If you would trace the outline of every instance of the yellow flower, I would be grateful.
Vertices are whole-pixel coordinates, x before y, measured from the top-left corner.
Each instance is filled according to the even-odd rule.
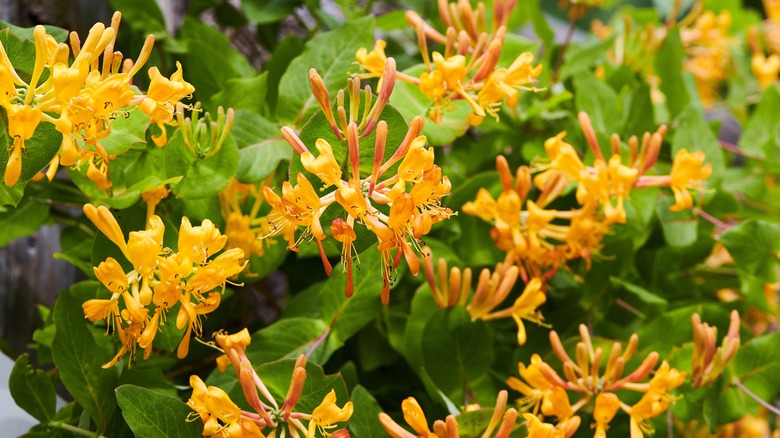
[[[767,57],[762,54],[757,53],[752,56],[751,63],[751,67],[761,89],[764,90],[777,81],[780,70],[780,55],[776,54],[772,54]]]
[[[83,208],[84,213],[91,221],[104,235],[121,249],[126,256],[127,253],[127,246],[122,231],[112,213],[104,206],[95,207],[93,204],[85,204]]]
[[[686,374],[670,367],[668,362],[664,361],[655,374],[649,383],[649,388],[638,402],[630,408],[630,422],[631,438],[642,438],[645,433],[652,433],[652,429],[646,420],[657,416],[666,411],[674,399],[669,392],[682,384],[685,380]]]
[[[606,431],[610,423],[616,414],[620,406],[620,401],[616,395],[612,393],[601,393],[596,397],[596,401],[593,416],[596,423],[596,430],[594,438],[606,438]]]
[[[330,145],[326,140],[320,138],[316,141],[315,145],[320,154],[315,158],[311,152],[307,151],[301,154],[301,162],[305,169],[314,174],[326,184],[340,186],[342,173],[338,163],[337,163]]]
[[[151,82],[146,96],[140,105],[140,109],[151,117],[152,123],[168,123],[173,119],[174,105],[185,97],[190,95],[195,91],[194,87],[183,79],[182,65],[178,61],[176,62],[177,70],[172,74],[170,79],[164,77],[155,66],[150,68],[148,72]]]
[[[41,119],[41,110],[25,105],[15,104],[6,106],[8,121],[8,135],[13,138],[13,144],[9,149],[11,153],[6,166],[4,177],[5,184],[10,187],[16,184],[20,177],[22,169],[22,153],[25,152],[25,141],[30,139],[33,135]]]
[[[386,42],[383,40],[377,40],[372,50],[369,53],[366,48],[361,48],[357,51],[356,56],[357,61],[362,69],[369,72],[359,75],[362,78],[382,77],[387,62],[387,58],[385,54]]]
[[[314,438],[315,434],[318,429],[325,435],[325,429],[330,429],[336,427],[336,423],[347,422],[353,413],[353,405],[351,401],[346,403],[343,408],[339,408],[336,404],[336,398],[335,390],[332,389],[324,398],[320,405],[316,407],[312,413],[308,428],[308,432],[305,438]]]
[[[712,168],[711,164],[704,165],[705,156],[704,152],[700,151],[690,153],[685,149],[681,149],[675,157],[670,174],[670,185],[674,194],[675,202],[670,208],[671,211],[682,211],[693,206],[693,199],[688,189],[700,189],[703,185],[703,180],[708,179],[712,172]]]
[[[128,285],[127,276],[116,259],[109,257],[98,265],[98,267],[94,267],[93,270],[97,278],[114,294],[120,294],[128,289]]]
[[[113,299],[90,299],[82,304],[82,307],[85,314],[85,317],[91,321],[107,320],[108,321],[119,314],[119,309],[117,300]]]
[[[205,264],[208,258],[223,249],[227,241],[227,236],[223,235],[209,219],[205,219],[200,226],[193,227],[187,217],[183,217],[179,231],[178,245],[179,253],[182,257],[187,257],[199,264]]]

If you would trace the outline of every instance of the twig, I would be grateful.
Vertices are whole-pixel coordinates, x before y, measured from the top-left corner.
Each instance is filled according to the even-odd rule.
[[[732,153],[748,158],[757,160],[764,161],[764,157],[748,152],[744,151],[743,149],[736,145],[719,139],[718,141],[721,147],[722,148]]]
[[[707,213],[701,209],[697,209],[697,215],[706,220],[714,225],[718,228],[724,231],[729,229],[731,226]]]
[[[774,406],[760,398],[754,393],[742,384],[742,382],[737,378],[732,379],[732,384],[741,390],[747,395],[757,402],[762,406],[768,410],[776,415],[780,416],[780,409]]]
[[[572,14],[564,41],[560,51],[553,76],[552,83],[554,84],[558,82],[559,73],[562,66],[565,53],[569,46],[575,30],[576,26],[577,19],[575,14]]]
[[[105,436],[95,432],[65,423],[58,421],[52,421],[48,423],[48,426],[65,430],[81,436],[99,438],[106,438]]]

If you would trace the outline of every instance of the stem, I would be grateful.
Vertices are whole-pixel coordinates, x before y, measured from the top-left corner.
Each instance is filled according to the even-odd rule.
[[[747,158],[764,161],[764,158],[758,155],[751,153],[745,151],[736,145],[722,140],[718,140],[720,146],[724,149],[732,153],[743,156]]]
[[[760,398],[746,387],[742,383],[738,378],[733,378],[732,384],[741,390],[747,395],[757,402],[762,406],[768,410],[776,415],[780,416],[780,409],[774,406]]]
[[[97,432],[84,429],[65,423],[57,421],[52,421],[48,423],[48,426],[65,430],[69,431],[77,435],[88,437],[107,438]]]
[[[558,57],[552,81],[553,84],[557,83],[561,67],[563,62],[564,56],[570,44],[576,25],[577,20],[576,18],[576,14],[572,14],[562,47]]]
[[[671,409],[667,409],[667,426],[668,436],[669,438],[673,438],[673,417]]]
[[[704,211],[700,209],[697,211],[697,215],[706,220],[714,225],[718,228],[724,231],[729,229],[731,227],[724,222],[712,216]]]
[[[311,347],[305,354],[306,359],[308,360],[313,353],[325,340],[330,333],[330,328],[328,328],[319,336],[315,339]]]

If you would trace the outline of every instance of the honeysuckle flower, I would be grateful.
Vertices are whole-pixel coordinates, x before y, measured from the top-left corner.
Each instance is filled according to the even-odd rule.
[[[377,40],[373,48],[370,52],[364,48],[360,48],[356,53],[356,59],[361,68],[367,72],[358,76],[364,78],[382,77],[384,71],[386,67],[387,57],[385,53],[386,43],[384,40]]]
[[[259,438],[264,437],[261,430],[265,425],[262,419],[253,418],[251,414],[241,410],[222,389],[212,386],[207,386],[198,376],[194,375],[190,377],[190,385],[193,389],[193,393],[187,403],[197,414],[204,423],[203,436],[212,437],[235,438]]]
[[[686,374],[671,368],[665,360],[649,383],[649,388],[638,402],[629,408],[627,408],[621,404],[621,406],[630,416],[630,424],[631,438],[641,438],[646,434],[654,432],[647,422],[648,419],[655,417],[666,411],[674,399],[668,392],[673,389],[679,386],[685,381]]]
[[[525,420],[525,425],[528,429],[528,438],[569,438],[576,432],[580,424],[580,418],[577,416],[573,417],[569,420],[556,425],[542,422],[536,415],[526,413],[522,415]]]
[[[389,416],[383,412],[379,414],[380,423],[387,433],[393,438],[460,438],[459,426],[455,415],[448,415],[444,421],[436,420],[433,424],[433,433],[429,428],[427,420],[419,404],[412,396],[402,401],[402,409],[406,423],[415,431],[416,435],[409,432],[398,424]],[[517,411],[513,408],[506,409],[507,392],[503,390],[498,394],[491,418],[483,433],[481,438],[508,438],[514,428],[517,418]],[[472,409],[479,409],[480,405],[470,405],[465,408],[466,413]]]
[[[191,94],[195,91],[194,87],[183,79],[182,65],[177,60],[176,65],[176,71],[172,74],[170,79],[164,77],[156,67],[151,67],[148,72],[150,83],[148,90],[139,107],[144,113],[150,116],[152,122],[161,125],[169,122],[173,119],[175,104]]]
[[[215,334],[216,346],[223,354],[217,358],[218,369],[223,372],[232,366],[240,384],[245,400],[255,412],[240,410],[232,412],[236,421],[252,422],[257,428],[255,436],[285,436],[314,438],[318,431],[322,437],[341,437],[348,438],[349,434],[343,430],[330,432],[339,423],[348,421],[353,411],[353,402],[347,402],[339,409],[335,390],[331,390],[311,413],[298,411],[300,398],[308,395],[303,392],[307,374],[306,369],[307,361],[305,355],[299,355],[293,367],[292,377],[284,400],[280,404],[271,394],[246,355],[246,348],[251,342],[251,338],[246,328],[232,335],[222,332]],[[214,414],[213,410],[203,407],[204,384],[197,377],[192,375],[190,383],[194,390],[189,403],[208,427],[209,414]],[[223,423],[229,422],[220,418]]]
[[[692,314],[693,337],[694,349],[692,363],[691,379],[695,387],[702,387],[707,386],[716,380],[723,372],[725,368],[736,355],[740,345],[740,317],[737,311],[733,310],[730,315],[730,323],[727,335],[723,338],[721,347],[716,347],[717,333],[717,328],[701,322],[701,318],[697,313]]]
[[[763,54],[755,53],[751,59],[751,68],[759,84],[759,87],[763,90],[767,88],[771,85],[776,82],[780,73],[780,55],[776,54],[772,54],[768,56],[764,56]]]
[[[85,215],[120,249],[134,269],[126,273],[116,259],[109,257],[94,268],[96,276],[112,294],[109,300],[98,299],[86,301],[83,306],[86,318],[94,321],[106,318],[108,328],[119,334],[122,347],[116,357],[103,367],[113,366],[126,353],[134,353],[137,344],[143,349],[145,359],[151,352],[152,343],[169,310],[177,303],[181,305],[175,321],[179,329],[187,328],[176,352],[180,359],[187,355],[191,335],[202,336],[200,317],[215,310],[219,306],[226,282],[240,272],[245,266],[243,250],[236,248],[221,252],[227,240],[210,221],[204,221],[202,225],[193,227],[188,218],[184,217],[180,228],[178,249],[163,249],[164,222],[156,215],[149,216],[146,230],[130,232],[127,242],[116,220],[108,209],[87,204],[84,208]],[[120,311],[118,299],[121,295],[124,308]]]
[[[220,192],[219,196],[222,215],[226,223],[224,233],[227,237],[226,248],[240,248],[244,255],[244,261],[252,255],[260,257],[265,254],[265,246],[273,244],[273,239],[263,240],[263,237],[272,233],[268,217],[260,213],[264,202],[263,190],[272,180],[273,174],[258,184],[241,184],[234,178],[230,180],[227,187]],[[284,235],[287,230],[281,229],[278,234]],[[242,205],[248,205],[246,210]]]
[[[336,424],[348,421],[353,412],[353,405],[351,401],[346,403],[341,409],[336,404],[336,397],[335,390],[331,389],[331,391],[326,395],[321,404],[314,409],[311,415],[311,419],[309,423],[306,438],[314,438],[316,430],[320,430],[327,437],[327,429],[335,428]]]
[[[321,78],[313,68],[310,74],[313,93],[336,136],[346,142],[347,156],[346,170],[336,161],[332,146],[322,138],[314,142],[319,153],[316,157],[290,127],[282,127],[282,135],[300,156],[303,167],[321,182],[322,195],[316,191],[312,182],[302,172],[295,175],[297,186],[283,181],[281,197],[269,187],[262,188],[265,199],[273,208],[268,217],[270,231],[264,238],[283,234],[290,250],[297,251],[300,244],[309,240],[316,241],[326,273],[330,275],[333,269],[324,251],[323,242],[327,237],[320,220],[328,209],[336,205],[343,209],[341,216],[331,222],[330,231],[331,237],[342,244],[343,271],[348,277],[346,296],[353,295],[353,245],[357,237],[356,226],[362,226],[376,236],[382,261],[382,301],[387,304],[394,270],[403,257],[414,276],[419,270],[420,239],[429,232],[434,224],[450,217],[454,212],[441,205],[442,198],[448,195],[452,187],[449,180],[434,163],[434,148],[425,148],[426,138],[420,134],[424,120],[419,116],[413,119],[403,140],[389,159],[385,159],[388,127],[385,121],[378,118],[392,91],[396,63],[388,57],[377,102],[372,105],[370,89],[366,86],[364,108],[370,108],[358,119],[357,109],[360,105],[360,82],[356,77],[349,80],[349,114],[346,110],[343,89],[337,96],[338,122],[333,114],[327,91]],[[369,175],[362,175],[360,163],[361,139],[375,131],[373,164]],[[393,175],[384,175],[396,165]]]
[[[485,189],[479,189],[475,200],[462,205],[464,213],[476,216],[492,225],[491,236],[498,248],[506,252],[521,269],[520,276],[527,281],[532,277],[546,279],[551,277],[570,260],[584,259],[589,270],[592,256],[598,254],[603,236],[609,233],[613,224],[624,224],[627,220],[625,202],[634,190],[650,187],[671,187],[678,202],[670,209],[675,211],[692,206],[691,190],[701,190],[712,166],[703,163],[705,158],[702,152],[689,153],[682,149],[675,158],[670,175],[646,175],[658,159],[666,128],[663,124],[653,133],[645,133],[640,141],[635,135],[627,140],[628,154],[622,154],[623,143],[617,133],[610,136],[611,156],[605,157],[587,113],[579,113],[578,118],[588,146],[594,157],[592,165],[585,165],[576,149],[564,140],[566,133],[562,132],[544,142],[547,158],[536,161],[532,167],[520,166],[514,178],[504,157],[497,157],[496,164],[503,190],[497,198]],[[576,185],[575,195],[579,208],[563,211],[546,208],[571,184]],[[535,199],[527,199],[532,183],[540,191]]]
[[[86,174],[101,190],[111,187],[107,163],[114,158],[106,153],[100,142],[111,134],[112,120],[118,117],[129,115],[128,109],[138,105],[159,126],[170,123],[174,104],[194,91],[192,86],[183,80],[180,66],[170,80],[163,77],[156,68],[150,69],[151,85],[148,94],[136,96],[131,86],[132,80],[146,62],[153,48],[154,37],[147,37],[136,61],[123,59],[122,54],[114,50],[121,14],[113,14],[110,26],[95,23],[83,43],[75,32],[70,34],[69,44],[56,42],[43,26],[36,26],[33,32],[35,48],[35,60],[29,82],[22,80],[11,65],[4,47],[0,46],[0,104],[9,115],[9,135],[15,139],[4,175],[4,182],[11,187],[19,181],[24,141],[30,139],[39,123],[51,123],[62,136],[60,152],[53,158],[45,175],[51,180],[59,166],[80,166],[86,164]],[[156,143],[161,144],[159,138],[153,137]]]
[[[594,438],[606,438],[606,432],[609,424],[617,413],[620,406],[620,401],[616,394],[610,393],[600,393],[596,398],[593,415],[596,430]]]
[[[15,185],[21,175],[22,165],[22,153],[26,152],[25,145],[25,141],[31,138],[41,120],[41,109],[23,105],[17,104],[15,105],[6,105],[6,109],[8,118],[8,135],[13,139],[13,143],[10,148],[10,156],[6,166],[4,177],[4,183],[9,187]]]
[[[166,188],[165,183],[150,190],[145,191],[141,193],[141,197],[147,205],[147,221],[154,215],[156,207],[163,199],[167,198],[170,191]]]
[[[498,119],[498,112],[504,100],[511,109],[515,107],[519,98],[519,90],[537,91],[534,85],[541,72],[542,66],[532,66],[534,56],[529,52],[523,53],[507,68],[496,68],[501,55],[507,22],[517,2],[502,0],[492,5],[494,30],[485,29],[485,5],[480,1],[475,9],[468,0],[451,3],[446,0],[438,0],[439,15],[447,30],[442,33],[427,24],[416,12],[409,10],[405,13],[406,20],[417,33],[418,44],[426,70],[416,77],[401,73],[396,74],[398,79],[415,85],[432,103],[428,116],[436,123],[441,123],[445,113],[453,108],[452,102],[462,100],[468,104],[472,111],[468,118],[470,124],[478,126],[488,114]],[[364,73],[360,77],[385,77],[381,72],[387,59],[384,53],[385,42],[379,39],[371,52],[361,47],[356,54],[357,61]],[[429,54],[427,39],[445,45],[444,52],[434,51]]]
[[[650,353],[634,371],[624,376],[624,367],[637,351],[638,338],[634,333],[625,347],[619,342],[614,343],[607,358],[606,367],[602,369],[602,359],[606,356],[601,347],[594,348],[594,343],[585,325],[580,325],[581,341],[577,343],[575,361],[569,356],[555,331],[549,332],[552,351],[562,364],[563,377],[537,355],[532,356],[530,366],[518,365],[521,379],[510,377],[506,384],[525,396],[518,401],[519,406],[533,413],[525,416],[539,436],[558,431],[567,430],[566,435],[551,435],[556,436],[571,436],[579,425],[580,419],[575,414],[584,406],[595,403],[593,414],[597,437],[605,437],[609,424],[619,409],[628,414],[631,422],[632,438],[637,437],[636,433],[649,430],[645,421],[665,411],[675,398],[668,393],[681,385],[686,378],[686,374],[673,368],[665,361],[656,369],[659,356],[656,352]],[[644,393],[639,402],[632,407],[619,400],[623,391],[636,391]],[[556,417],[559,425],[546,424],[541,420],[545,417]],[[572,403],[568,402],[571,394],[576,394],[577,399]],[[651,375],[655,369],[655,375],[647,382],[640,383]]]
[[[703,181],[711,176],[712,168],[710,164],[704,165],[705,156],[702,151],[698,151],[690,153],[685,149],[681,149],[675,157],[670,175],[670,185],[673,191],[675,198],[675,202],[669,209],[673,211],[680,211],[692,207],[693,200],[688,189],[700,189]]]
[[[725,80],[731,63],[731,39],[728,34],[732,19],[731,15],[728,11],[724,10],[717,14],[711,11],[703,11],[693,22],[692,26],[681,29],[681,38],[688,56],[682,65],[685,69],[692,73],[696,81],[696,85],[705,108],[710,107],[717,97],[719,87],[721,82]]]

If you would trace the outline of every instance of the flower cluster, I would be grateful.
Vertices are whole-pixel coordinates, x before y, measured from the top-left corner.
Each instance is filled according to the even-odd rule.
[[[468,0],[460,0],[456,3],[450,3],[446,0],[438,0],[439,15],[446,28],[444,33],[439,32],[423,20],[416,12],[408,10],[405,15],[408,23],[417,33],[418,43],[426,70],[418,77],[402,74],[397,75],[400,80],[417,85],[419,89],[432,103],[428,116],[437,123],[441,122],[444,113],[452,108],[452,101],[464,99],[473,111],[468,118],[470,125],[479,125],[488,114],[498,120],[498,113],[504,101],[510,109],[516,107],[521,90],[537,91],[534,86],[542,70],[542,65],[533,66],[534,56],[529,52],[521,53],[509,67],[497,68],[502,49],[507,23],[516,4],[515,0],[504,0],[493,2],[493,31],[486,30],[485,5],[480,1],[475,10]],[[370,52],[362,47],[356,54],[357,61],[365,72],[361,77],[380,77],[387,59],[384,50],[387,44],[380,39]],[[429,54],[428,40],[444,45],[443,53],[435,51]]]
[[[589,147],[595,158],[592,165],[585,165],[574,146],[564,141],[565,132],[547,140],[545,146],[549,162],[536,164],[533,169],[525,166],[518,168],[514,180],[504,156],[497,157],[497,166],[503,189],[497,200],[485,189],[480,189],[475,200],[464,205],[463,211],[493,224],[491,236],[498,247],[509,254],[514,262],[520,265],[523,277],[551,277],[568,260],[583,258],[590,264],[590,256],[599,250],[602,238],[614,223],[623,224],[627,221],[624,201],[629,198],[631,190],[648,187],[671,187],[676,201],[670,209],[676,212],[692,207],[694,201],[689,191],[703,189],[703,181],[711,174],[711,165],[704,164],[705,154],[700,151],[691,153],[682,148],[676,155],[669,175],[646,175],[656,162],[667,129],[663,125],[653,134],[645,133],[641,141],[634,136],[628,139],[628,164],[624,164],[621,139],[614,133],[611,138],[611,157],[605,158],[587,114],[579,113],[579,121]],[[545,208],[558,198],[570,184],[576,184],[576,199],[581,208],[564,211]],[[535,201],[527,199],[533,184],[540,191]],[[534,170],[538,173],[531,178]]]
[[[472,268],[466,268],[462,271],[457,267],[452,267],[448,273],[445,259],[439,259],[435,270],[431,249],[426,247],[423,251],[423,263],[424,273],[435,302],[441,308],[464,306],[473,321],[480,320],[486,321],[512,317],[518,326],[517,340],[519,345],[525,344],[527,338],[523,319],[542,325],[543,318],[537,309],[547,300],[542,281],[536,277],[528,281],[523,291],[509,308],[494,310],[504,302],[516,284],[520,270],[514,265],[509,257],[503,262],[498,263],[492,273],[485,267],[480,273],[477,284],[472,296]]]
[[[601,347],[595,348],[590,334],[584,325],[580,325],[581,341],[576,344],[576,361],[572,360],[564,348],[557,333],[551,330],[550,337],[553,352],[562,364],[563,378],[537,354],[533,355],[529,365],[519,364],[519,374],[522,380],[511,376],[507,381],[507,385],[524,395],[518,402],[522,409],[531,412],[524,415],[530,436],[552,436],[571,437],[576,431],[581,421],[576,412],[590,406],[595,423],[595,437],[605,437],[610,423],[620,409],[630,416],[631,438],[640,438],[653,430],[646,421],[666,411],[674,400],[670,392],[681,385],[685,380],[686,374],[670,367],[666,360],[656,369],[659,356],[656,352],[650,353],[634,371],[624,376],[625,366],[637,351],[638,336],[634,333],[625,347],[619,342],[613,342],[603,373],[601,367],[605,352]],[[630,406],[623,402],[618,395],[617,391],[631,391],[643,393],[639,401]],[[555,417],[557,424],[544,423],[545,417]],[[574,393],[579,399],[572,405],[570,401],[570,393]],[[648,382],[641,383],[654,373]],[[550,435],[555,430],[557,434]]]
[[[345,110],[344,93],[339,91],[337,102],[338,124],[333,114],[329,96],[319,75],[312,69],[310,76],[314,94],[337,137],[346,141],[348,175],[342,180],[342,164],[337,160],[332,146],[322,137],[314,144],[319,154],[315,156],[290,127],[282,127],[283,136],[300,156],[302,167],[322,183],[321,195],[302,172],[295,174],[296,184],[284,181],[281,196],[268,187],[263,188],[264,197],[273,209],[268,216],[270,231],[267,237],[284,235],[290,249],[295,250],[302,241],[313,238],[317,243],[327,274],[333,269],[325,255],[322,242],[328,237],[320,219],[330,206],[338,204],[344,211],[344,216],[333,220],[328,230],[331,237],[342,244],[342,263],[348,278],[346,295],[353,296],[352,269],[356,228],[359,224],[376,236],[383,263],[382,275],[383,279],[382,301],[388,304],[392,272],[403,256],[414,276],[419,270],[420,238],[429,232],[433,224],[448,218],[454,213],[441,205],[441,199],[450,193],[451,185],[439,166],[435,165],[433,148],[425,148],[426,138],[420,135],[423,125],[421,116],[413,119],[403,140],[389,158],[385,159],[385,151],[389,152],[387,141],[388,127],[384,119],[376,122],[392,91],[395,74],[395,64],[391,57],[387,63],[378,99],[372,106],[370,88],[361,93],[359,79],[351,78],[349,90],[349,113]],[[373,162],[370,174],[361,176],[360,140],[376,129]],[[366,100],[362,120],[357,118],[362,93]]]
[[[336,405],[337,398],[335,390],[331,390],[311,413],[295,412],[302,393],[306,378],[306,359],[304,355],[300,355],[295,362],[290,385],[286,396],[281,405],[277,402],[248,359],[245,350],[252,340],[246,328],[239,332],[231,335],[219,332],[215,337],[218,347],[224,354],[217,358],[217,364],[221,372],[232,366],[238,378],[245,400],[255,412],[251,412],[240,409],[221,388],[208,386],[196,375],[190,376],[190,386],[194,389],[187,404],[192,407],[204,424],[203,436],[230,438],[289,437],[296,438],[303,437],[314,438],[319,431],[320,436],[348,438],[350,434],[344,429],[331,433],[330,430],[336,428],[338,423],[346,422],[351,417],[353,410],[353,402],[347,402],[341,409]]]
[[[117,11],[113,17],[109,28],[100,23],[93,26],[82,45],[75,31],[70,34],[70,45],[58,42],[40,25],[34,29],[35,62],[30,80],[25,82],[13,67],[4,47],[0,43],[0,104],[5,110],[8,117],[8,133],[14,140],[4,175],[4,183],[10,187],[17,183],[21,174],[25,142],[32,137],[40,123],[51,123],[62,136],[62,143],[58,153],[50,163],[47,175],[51,181],[59,166],[88,165],[87,175],[101,190],[111,186],[108,173],[108,164],[111,157],[99,142],[110,135],[112,120],[128,113],[122,109],[135,105],[160,128],[161,134],[151,137],[159,147],[167,142],[164,126],[172,121],[174,109],[173,105],[194,91],[194,87],[183,80],[181,67],[177,62],[177,70],[170,79],[163,76],[156,67],[149,68],[148,72],[151,83],[146,94],[138,94],[131,86],[132,80],[150,56],[154,42],[152,34],[147,37],[137,61],[126,59],[114,47],[121,16]]]
[[[694,76],[699,95],[705,108],[710,107],[717,97],[719,87],[726,79],[731,63],[731,51],[732,41],[728,32],[732,21],[731,14],[727,11],[723,11],[716,15],[711,11],[704,11],[693,21],[692,25],[681,27],[680,35],[687,57],[682,66]]]
[[[391,438],[459,438],[460,434],[458,422],[455,415],[448,415],[445,420],[436,420],[433,424],[433,433],[430,429],[426,418],[419,404],[415,398],[409,397],[402,402],[402,409],[405,422],[414,430],[416,434],[411,433],[399,425],[388,415],[384,413],[379,414],[380,423]],[[513,408],[506,409],[508,396],[507,391],[501,390],[498,395],[491,419],[482,435],[483,438],[508,438],[516,424],[517,416],[517,411]],[[466,410],[479,409],[479,406],[471,405]]]
[[[243,250],[236,248],[219,253],[225,246],[227,238],[207,219],[199,226],[192,226],[187,217],[183,217],[178,235],[178,251],[163,246],[163,238],[165,227],[161,218],[155,215],[150,216],[145,230],[131,232],[126,240],[117,221],[107,208],[85,204],[84,213],[106,237],[119,247],[132,269],[127,273],[121,263],[111,256],[94,268],[96,278],[113,294],[107,299],[90,299],[83,304],[84,315],[91,321],[106,320],[107,326],[118,334],[122,346],[117,355],[103,367],[113,367],[128,351],[133,358],[137,345],[143,349],[145,360],[150,355],[153,341],[169,310],[179,302],[180,306],[176,318],[176,328],[186,330],[177,350],[177,356],[182,359],[187,355],[192,332],[200,337],[202,328],[200,317],[213,311],[219,306],[222,292],[228,279],[242,271],[245,265]],[[120,311],[120,296],[124,305]]]
[[[238,248],[243,251],[245,260],[254,254],[260,258],[265,254],[265,246],[273,243],[272,240],[265,240],[261,239],[272,232],[267,217],[260,214],[264,199],[261,188],[268,186],[273,178],[272,174],[259,184],[243,184],[234,178],[230,180],[227,187],[218,194],[223,218],[226,224],[224,233],[227,237],[227,248]],[[250,206],[247,212],[244,206]]]
[[[777,82],[780,71],[780,3],[776,0],[764,0],[764,6],[767,17],[761,28],[761,32],[752,29],[749,35],[749,46],[753,54],[751,60],[751,68],[762,90]],[[760,39],[763,35],[764,46],[766,47],[766,52],[762,47]]]
[[[683,62],[683,68],[693,75],[703,105],[708,108],[712,105],[718,95],[719,88],[726,79],[731,67],[731,48],[733,44],[729,31],[731,24],[731,14],[727,11],[723,11],[716,15],[711,11],[701,11],[701,3],[697,3],[696,7],[679,23],[680,38],[687,57]],[[644,75],[645,79],[653,88],[653,97],[655,101],[664,101],[658,87],[660,80],[657,75],[654,64],[655,56],[669,35],[668,31],[673,22],[669,22],[666,27],[659,27],[651,22],[639,26],[627,14],[624,19],[622,33],[615,35],[615,43],[608,53],[612,62],[628,66],[633,70]],[[611,29],[598,20],[591,23],[592,32],[603,40],[613,34]],[[668,17],[677,17],[676,8]]]

